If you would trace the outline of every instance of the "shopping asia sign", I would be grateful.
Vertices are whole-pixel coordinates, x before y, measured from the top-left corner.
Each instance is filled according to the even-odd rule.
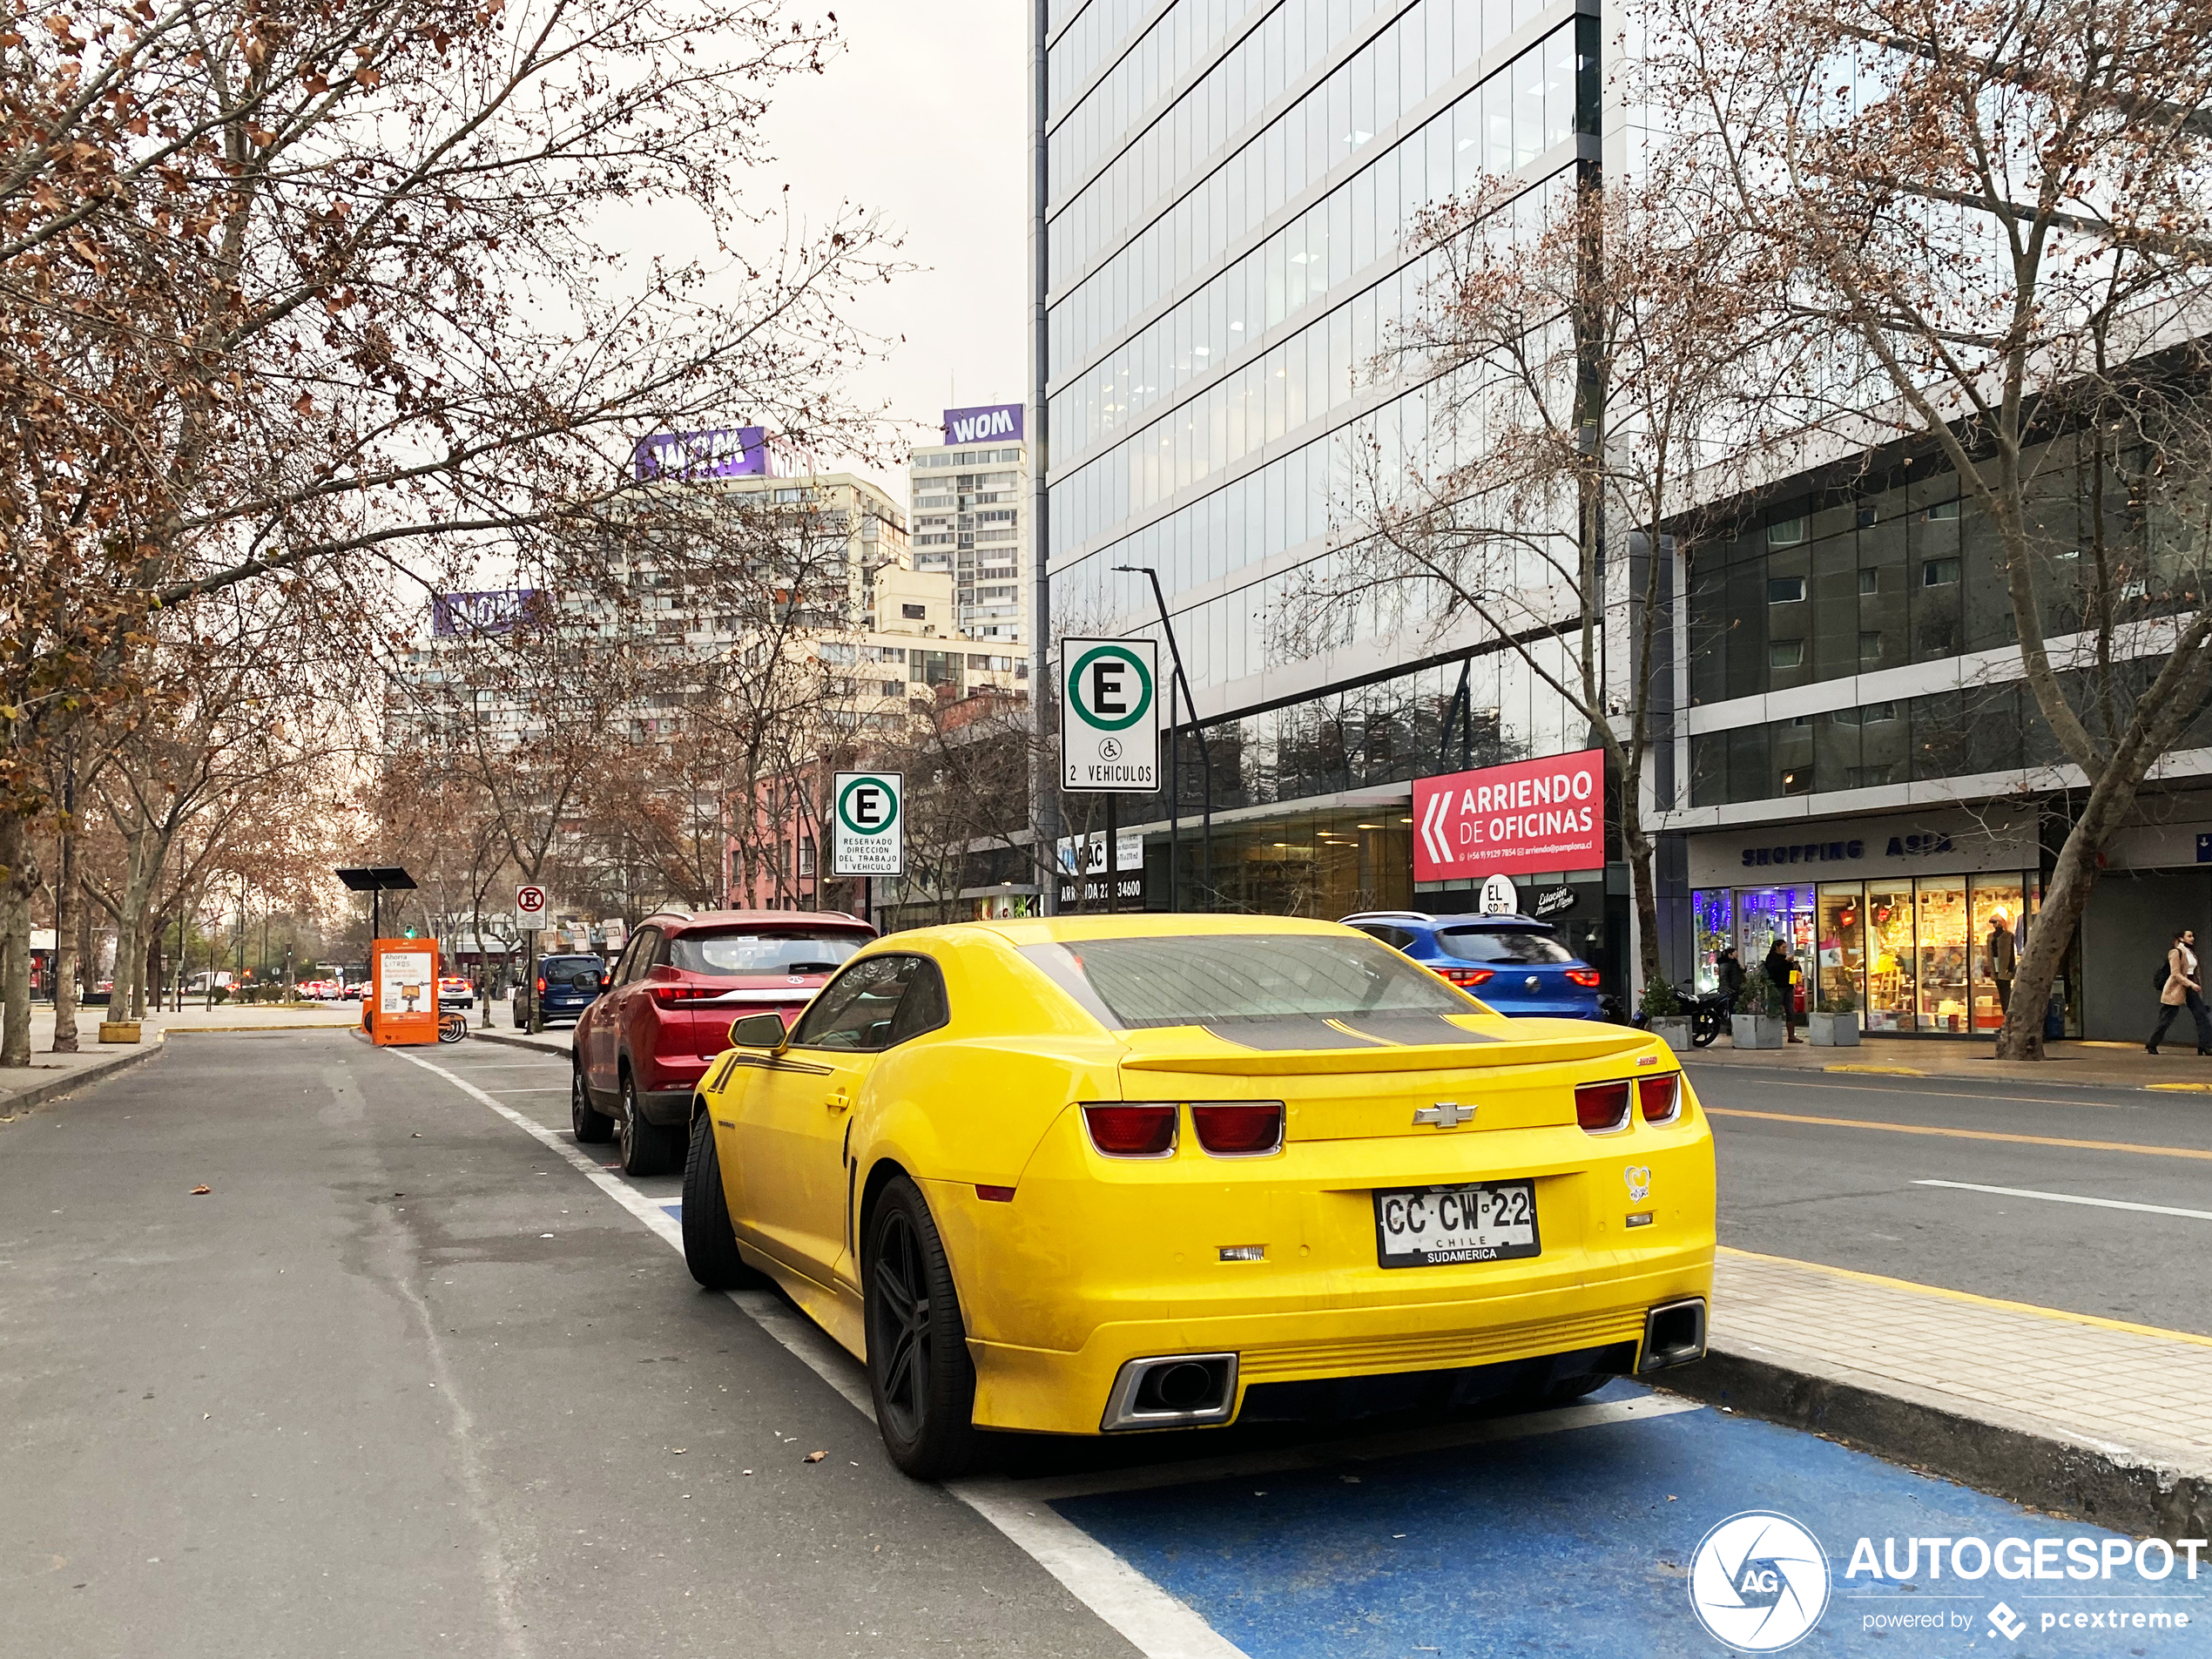
[[[1601,868],[1604,859],[1604,775],[1602,750],[1589,751],[1414,780],[1413,876],[1416,882]]]
[[[943,429],[947,444],[965,444],[1000,439],[1022,440],[1024,409],[1021,403],[943,410]]]

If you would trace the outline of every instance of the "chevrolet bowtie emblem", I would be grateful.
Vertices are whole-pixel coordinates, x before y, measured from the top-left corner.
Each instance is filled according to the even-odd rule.
[[[1473,1106],[1463,1106],[1456,1103],[1439,1103],[1429,1107],[1415,1109],[1413,1121],[1417,1124],[1433,1125],[1443,1129],[1452,1128],[1474,1120],[1477,1109]]]

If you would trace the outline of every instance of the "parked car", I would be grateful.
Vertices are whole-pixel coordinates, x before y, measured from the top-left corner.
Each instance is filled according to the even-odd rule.
[[[441,976],[438,981],[438,1004],[441,1008],[472,1008],[475,1005],[475,989],[464,976]]]
[[[873,927],[858,918],[833,912],[709,912],[691,915],[660,914],[647,919],[630,935],[607,992],[580,1017],[573,1044],[572,1125],[579,1142],[604,1141],[619,1133],[624,1170],[636,1176],[681,1170],[688,1149],[691,1098],[710,1062],[731,1045],[731,1025],[740,1016],[773,1012],[787,1025],[836,968],[876,935]]]
[[[604,961],[595,953],[551,954],[539,959],[533,993],[542,1007],[543,1022],[577,1022],[606,988],[609,976]],[[519,988],[513,1001],[513,1017],[517,1029],[529,1026],[531,987]]]
[[[725,1290],[770,1278],[868,1369],[878,1428],[894,1464],[922,1479],[958,1473],[982,1428],[1086,1435],[1493,1403],[1520,1409],[1567,1404],[1616,1376],[1658,1372],[1702,1354],[1716,1246],[1713,1140],[1693,1092],[1658,1039],[1617,1025],[1510,1020],[1348,927],[1281,917],[1152,916],[1010,921],[916,929],[870,944],[825,987],[787,1034],[758,1018],[698,1089],[680,1218],[687,1264],[702,1285]]]
[[[366,994],[368,988],[368,981],[359,981],[346,986],[342,992],[342,1000],[354,1001],[362,1000]]]
[[[1596,1020],[1603,1018],[1599,993],[1601,974],[1561,943],[1554,926],[1527,915],[1439,915],[1413,912],[1374,912],[1344,917],[1345,923],[1392,947],[1507,1015]]]

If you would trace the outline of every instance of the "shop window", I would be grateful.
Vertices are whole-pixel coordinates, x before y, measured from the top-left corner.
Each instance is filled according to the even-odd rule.
[[[1806,583],[1804,576],[1771,577],[1768,582],[1768,601],[1770,604],[1801,603],[1806,599]]]
[[[1693,927],[1696,963],[1694,973],[1695,989],[1702,995],[1719,989],[1718,961],[1721,952],[1735,944],[1731,889],[1696,890],[1693,894]]]
[[[1917,880],[1915,914],[1919,1028],[1946,1034],[1963,1034],[1970,1029],[1970,948],[1966,877],[1921,877]]]
[[[1866,962],[1864,1028],[1871,1032],[1909,1032],[1915,1028],[1915,961],[1913,885],[1910,880],[1868,883],[1864,912]]]
[[[1971,880],[1972,1028],[1976,1032],[1993,1031],[2001,1027],[2009,1000],[2021,939],[2019,931],[2024,916],[2022,881],[2018,874],[1974,876]]]
[[[1845,1011],[1858,1009],[1864,1003],[1865,929],[1863,883],[1824,883],[1817,888],[1815,962],[1816,1008]]]

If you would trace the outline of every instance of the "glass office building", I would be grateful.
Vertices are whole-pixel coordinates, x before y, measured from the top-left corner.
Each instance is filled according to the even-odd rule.
[[[1598,158],[1598,19],[1570,4],[1474,0],[1037,0],[1035,374],[1032,400],[1042,561],[1038,685],[1062,634],[1163,634],[1146,570],[1157,572],[1208,738],[1205,769],[1186,737],[1177,784],[1184,826],[1178,870],[1184,905],[1333,915],[1357,907],[1465,907],[1460,895],[1415,894],[1411,875],[1410,779],[1445,770],[1579,749],[1587,739],[1560,698],[1515,654],[1478,633],[1349,620],[1322,652],[1288,647],[1305,570],[1342,536],[1355,453],[1419,454],[1430,428],[1426,385],[1373,369],[1396,322],[1422,305],[1438,269],[1410,237],[1422,211],[1493,176],[1555,191]],[[1122,809],[1144,819],[1150,902],[1163,903],[1167,801],[1161,796]],[[1217,817],[1210,865],[1188,826],[1207,801]]]

